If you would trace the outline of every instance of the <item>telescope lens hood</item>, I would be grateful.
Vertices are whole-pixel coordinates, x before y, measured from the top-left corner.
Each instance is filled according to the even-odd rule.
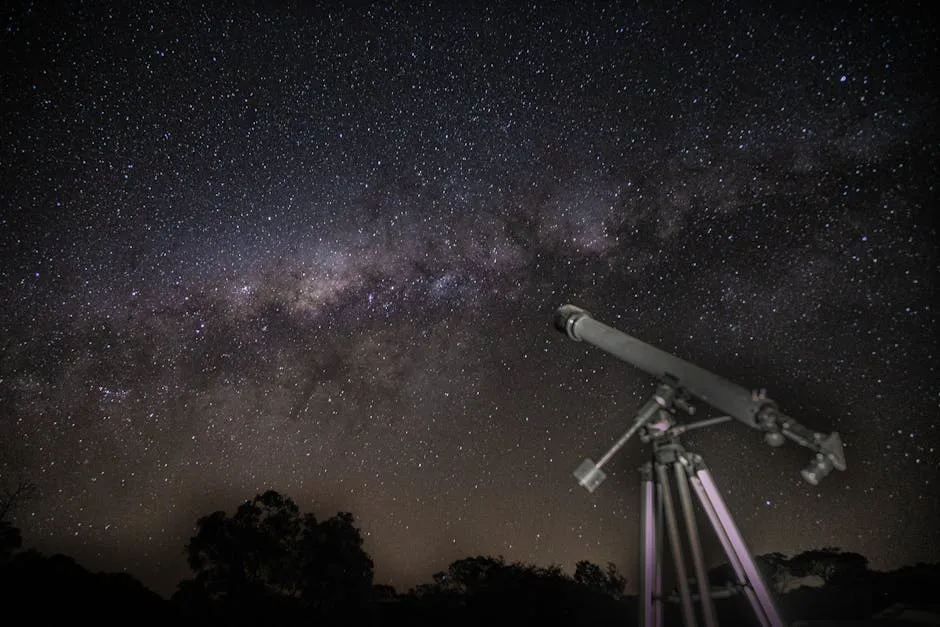
[[[572,340],[581,341],[574,333],[573,325],[582,317],[590,317],[590,314],[585,310],[570,304],[566,304],[558,308],[553,317],[553,321],[555,328],[561,332],[567,334]]]

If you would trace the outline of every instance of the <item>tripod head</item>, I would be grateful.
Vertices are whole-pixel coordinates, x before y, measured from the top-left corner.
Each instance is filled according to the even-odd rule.
[[[762,392],[754,392],[595,320],[585,310],[569,304],[557,308],[554,317],[554,326],[575,341],[585,341],[650,374],[662,383],[680,392],[679,397],[692,396],[754,429],[763,430],[767,444],[780,447],[787,438],[813,451],[815,456],[800,473],[807,482],[816,485],[834,469],[845,470],[846,464],[841,440],[837,431],[827,434],[811,431],[779,410],[776,403]]]

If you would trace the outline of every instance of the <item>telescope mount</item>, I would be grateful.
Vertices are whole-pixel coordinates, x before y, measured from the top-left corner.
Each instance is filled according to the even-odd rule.
[[[574,473],[580,484],[591,492],[606,478],[601,468],[636,432],[641,440],[652,445],[652,459],[640,467],[642,509],[641,542],[643,548],[641,592],[641,624],[646,627],[663,625],[664,597],[662,585],[664,530],[667,536],[677,581],[678,599],[684,623],[687,627],[697,625],[694,600],[698,599],[702,621],[708,627],[718,626],[690,492],[690,485],[707,516],[735,575],[733,588],[745,595],[761,627],[779,627],[783,625],[770,593],[701,456],[685,448],[678,437],[684,432],[733,420],[729,415],[680,425],[673,416],[678,411],[694,415],[695,407],[672,386],[664,382],[638,413],[632,426],[597,463],[587,458]],[[686,534],[685,543],[680,537],[680,528],[669,475],[674,478]],[[691,555],[697,594],[692,593],[684,546],[688,548]],[[728,596],[726,587],[714,595]]]

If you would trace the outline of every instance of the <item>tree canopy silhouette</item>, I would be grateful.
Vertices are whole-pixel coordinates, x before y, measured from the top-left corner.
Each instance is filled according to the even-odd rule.
[[[22,538],[20,530],[12,524],[9,519],[17,508],[35,497],[38,491],[33,482],[20,478],[14,486],[4,487],[0,492],[0,564],[4,564],[11,559],[15,551],[22,547]]]
[[[8,521],[8,519],[16,509],[26,502],[36,497],[38,493],[38,489],[34,483],[24,478],[19,478],[14,485],[4,487],[0,492],[0,521]]]
[[[852,552],[846,552],[836,547],[826,547],[821,549],[809,550],[796,555],[788,561],[792,575],[797,577],[818,576],[826,586],[833,584],[838,585],[855,580],[865,575],[868,571],[868,559],[860,554]]]
[[[606,571],[596,564],[585,560],[577,562],[573,578],[575,582],[619,599],[623,594],[627,582],[626,577],[621,574],[614,563],[608,562]]]
[[[362,548],[363,540],[351,514],[343,512],[319,522],[313,514],[303,514],[291,499],[271,490],[241,504],[232,517],[220,510],[197,520],[197,532],[186,545],[187,559],[196,579],[181,582],[176,599],[191,608],[216,601],[229,606],[251,604],[254,608],[279,601],[279,607],[293,607],[319,617],[355,615],[368,607],[371,596],[373,577],[373,561]]]
[[[477,556],[456,560],[445,570],[434,574],[432,583],[419,585],[403,598],[405,602],[398,614],[410,612],[408,621],[400,620],[400,624],[420,625],[445,624],[455,625],[550,624],[582,625],[621,624],[632,614],[632,605],[621,603],[624,579],[612,564],[605,570],[589,562],[579,562],[576,578],[565,574],[559,566],[542,567],[520,563],[508,563],[501,557]]]
[[[66,555],[46,557],[34,550],[20,551],[20,531],[0,518],[0,596],[11,608],[27,610],[33,622],[97,621],[144,624],[258,625],[262,624],[377,625],[420,627],[445,624],[457,627],[476,625],[564,624],[572,627],[636,623],[638,597],[624,594],[625,578],[612,563],[605,568],[587,561],[578,562],[570,577],[559,567],[506,562],[503,557],[476,556],[459,559],[431,580],[402,595],[389,586],[373,586],[373,565],[351,513],[341,513],[319,522],[313,514],[303,514],[291,499],[271,490],[242,503],[232,515],[219,511],[200,518],[185,551],[195,578],[181,582],[172,602],[164,600],[127,574],[90,573]],[[910,607],[931,608],[940,582],[940,564],[919,564],[888,573],[870,570],[865,556],[826,546],[789,557],[777,552],[755,557],[767,581],[775,586],[781,614],[791,621],[807,619],[866,619]],[[751,624],[754,615],[744,596],[716,599],[716,609],[722,624]],[[27,487],[0,493],[0,514],[30,495]],[[722,584],[735,579],[727,563],[708,572],[713,583]],[[676,606],[667,603],[666,624],[678,617]]]

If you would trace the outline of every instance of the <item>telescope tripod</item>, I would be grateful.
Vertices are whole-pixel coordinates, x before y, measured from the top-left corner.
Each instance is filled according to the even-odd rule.
[[[687,424],[677,424],[672,415],[678,408],[692,415],[695,409],[669,384],[661,384],[654,395],[638,413],[635,423],[596,464],[587,458],[574,473],[580,484],[591,492],[607,477],[600,468],[639,430],[642,441],[653,443],[653,458],[640,468],[642,508],[641,543],[642,548],[640,624],[645,627],[661,627],[663,623],[663,530],[667,534],[677,581],[678,597],[684,625],[693,627],[697,624],[695,609],[670,481],[670,473],[674,477],[693,565],[702,619],[706,627],[714,627],[718,624],[704,562],[690,491],[691,485],[721,544],[735,575],[735,588],[744,593],[761,627],[780,627],[784,625],[776,609],[772,597],[701,456],[684,449],[678,437],[683,432],[731,420],[728,416]]]

